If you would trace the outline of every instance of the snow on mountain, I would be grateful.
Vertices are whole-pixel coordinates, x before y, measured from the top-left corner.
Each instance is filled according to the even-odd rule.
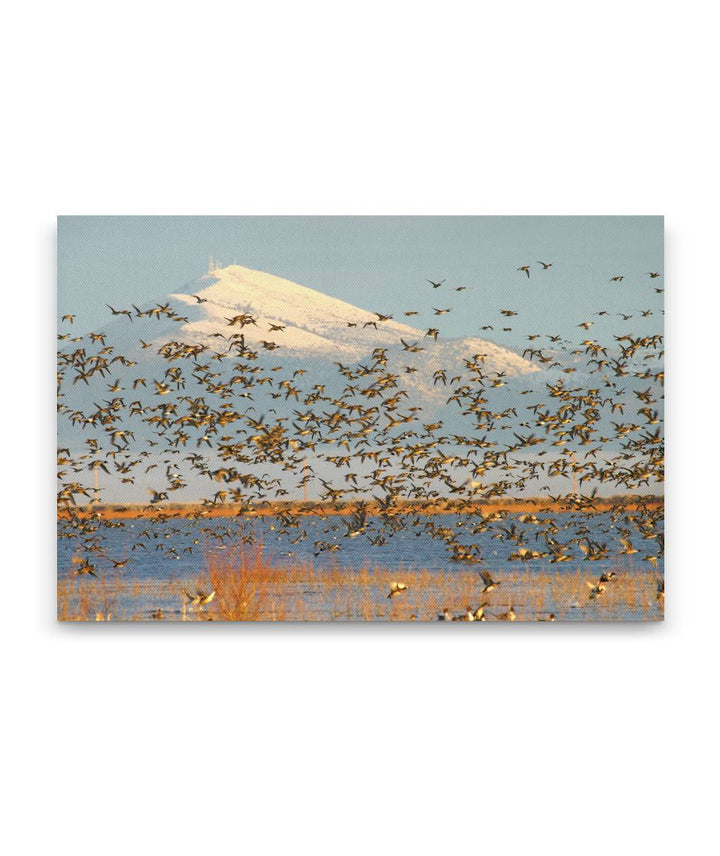
[[[234,265],[204,275],[191,286],[192,294],[170,294],[173,300],[183,303],[194,312],[190,322],[182,328],[184,336],[199,342],[218,330],[227,331],[229,318],[241,313],[251,314],[258,323],[242,327],[247,342],[273,341],[288,350],[301,351],[303,355],[360,356],[376,347],[397,343],[400,337],[423,335],[411,327],[391,320],[380,322],[375,314],[314,290],[266,273]],[[270,331],[270,324],[285,327],[283,331]],[[368,322],[377,324],[378,329],[362,326]],[[197,303],[193,294],[207,302]]]
[[[217,344],[216,333],[242,332],[247,343],[274,342],[290,357],[323,357],[335,360],[358,360],[367,356],[377,347],[396,348],[402,353],[402,339],[411,346],[424,347],[421,361],[424,368],[454,370],[454,364],[478,354],[485,355],[485,367],[492,371],[504,371],[510,376],[536,372],[537,367],[506,348],[475,338],[433,341],[424,331],[391,319],[380,321],[375,313],[282,278],[236,265],[232,265],[206,274],[180,292],[169,295],[177,312],[189,318],[188,323],[173,326],[173,338],[210,345]],[[251,315],[256,323],[230,327],[229,320],[244,313]],[[408,358],[420,355],[407,353]],[[271,330],[272,326],[285,328]]]

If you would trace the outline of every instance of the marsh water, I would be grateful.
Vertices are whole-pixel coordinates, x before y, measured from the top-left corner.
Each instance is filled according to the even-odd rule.
[[[662,600],[656,596],[658,580],[663,576],[663,559],[656,540],[633,534],[634,554],[621,555],[620,533],[609,512],[590,515],[562,513],[552,515],[559,532],[553,537],[565,543],[578,536],[607,546],[607,557],[588,562],[575,542],[567,549],[573,559],[551,564],[549,556],[524,562],[511,557],[518,544],[498,536],[497,529],[471,533],[478,521],[454,515],[430,515],[422,522],[455,529],[467,544],[477,544],[483,558],[477,565],[452,561],[443,539],[431,536],[424,526],[409,526],[389,535],[369,523],[367,534],[351,539],[340,517],[301,517],[298,527],[285,531],[276,517],[191,519],[175,518],[158,525],[144,518],[125,518],[101,527],[102,549],[92,559],[98,577],[73,575],[79,543],[75,538],[58,538],[58,585],[67,587],[65,608],[72,614],[84,594],[94,609],[111,614],[114,619],[148,619],[160,609],[163,619],[187,619],[183,591],[213,590],[208,572],[210,563],[233,565],[242,552],[260,556],[266,565],[294,572],[284,585],[277,587],[258,617],[272,619],[278,599],[289,599],[281,616],[287,619],[337,620],[436,619],[438,603],[454,612],[486,600],[490,617],[513,605],[519,619],[554,616],[559,620],[655,620],[662,617]],[[514,524],[528,549],[548,550],[536,524],[520,523],[515,515],[502,525]],[[343,592],[344,585],[352,588],[362,573],[367,596],[364,616],[359,615]],[[422,574],[422,589],[398,598],[388,598],[388,580],[417,579]],[[607,596],[590,599],[588,582],[613,569],[618,579],[608,585]],[[502,584],[490,594],[482,596],[483,584],[477,572],[481,566]],[[210,608],[189,617],[213,617]],[[656,564],[644,557],[660,554]],[[384,541],[373,546],[369,538]]]

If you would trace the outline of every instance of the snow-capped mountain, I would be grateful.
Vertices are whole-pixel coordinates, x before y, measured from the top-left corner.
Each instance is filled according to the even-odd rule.
[[[478,338],[433,341],[424,331],[391,319],[379,320],[376,314],[320,292],[270,274],[235,265],[210,272],[169,297],[176,312],[188,318],[188,322],[162,329],[161,333],[177,340],[217,346],[216,333],[242,332],[248,344],[274,343],[282,348],[277,352],[295,358],[322,357],[340,361],[362,359],[378,347],[403,350],[404,344],[424,348],[421,361],[425,368],[454,370],[454,364],[482,353],[487,371],[504,371],[509,377],[537,371],[536,366],[507,349]],[[253,317],[255,323],[231,326],[229,322],[242,313]],[[416,356],[420,353],[409,352],[407,357]]]

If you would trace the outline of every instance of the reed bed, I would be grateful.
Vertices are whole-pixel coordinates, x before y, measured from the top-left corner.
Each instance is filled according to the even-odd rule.
[[[311,562],[286,565],[267,561],[261,545],[236,545],[223,550],[206,549],[203,573],[189,586],[174,579],[136,582],[117,574],[96,579],[67,576],[58,582],[58,619],[65,621],[119,620],[252,621],[432,621],[447,608],[451,615],[460,615],[485,603],[488,622],[513,608],[518,621],[549,620],[553,615],[559,620],[662,620],[664,602],[657,597],[657,572],[616,564],[617,579],[607,584],[602,596],[591,600],[586,582],[596,582],[597,574],[591,563],[578,563],[576,568],[557,570],[528,563],[513,563],[492,572],[501,583],[494,591],[482,595],[482,582],[472,566],[453,565],[442,571],[410,570],[367,564],[357,568],[334,567],[318,569]],[[203,606],[189,606],[184,591],[216,592],[211,602]],[[408,588],[396,597],[387,597],[392,581],[403,582]]]

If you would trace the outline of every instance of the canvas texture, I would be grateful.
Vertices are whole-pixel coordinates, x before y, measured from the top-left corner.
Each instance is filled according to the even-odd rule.
[[[663,219],[659,217],[61,217],[58,221],[58,375],[57,616],[61,621],[371,621],[480,623],[662,620],[664,612],[663,391],[664,340]]]

